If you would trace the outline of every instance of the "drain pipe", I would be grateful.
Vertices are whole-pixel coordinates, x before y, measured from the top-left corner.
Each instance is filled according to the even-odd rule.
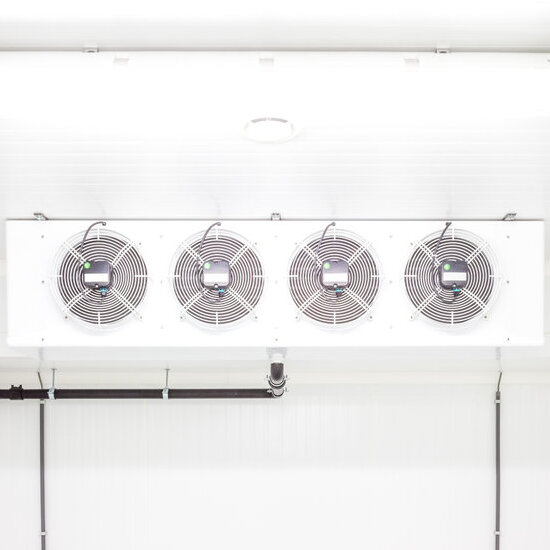
[[[270,373],[267,378],[273,397],[281,397],[287,389],[286,387],[287,375],[284,374],[284,364],[281,362],[272,362],[271,365]]]

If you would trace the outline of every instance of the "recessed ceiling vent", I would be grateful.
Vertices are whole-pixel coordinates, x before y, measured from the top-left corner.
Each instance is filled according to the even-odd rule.
[[[379,291],[380,281],[380,273],[372,250],[368,244],[354,234],[336,229],[333,223],[326,227],[324,232],[309,238],[301,244],[293,257],[289,271],[289,287],[292,298],[300,313],[319,323],[330,326],[338,326],[353,322],[365,316],[370,317],[370,311]]]
[[[440,324],[462,326],[468,322],[485,315],[495,297],[500,281],[497,258],[487,242],[476,234],[458,229],[450,228],[448,223],[442,232],[433,233],[414,245],[414,249],[406,265],[404,277],[405,288],[415,310],[411,316],[412,320],[421,315]]]
[[[67,318],[72,317],[96,327],[106,327],[115,325],[133,315],[140,317],[137,309],[145,295],[147,287],[147,269],[144,261],[134,244],[124,236],[94,224],[87,231],[77,234],[65,241],[56,258],[52,276],[52,285],[56,298]]]
[[[253,119],[245,124],[244,131],[246,137],[251,140],[263,143],[271,143],[284,142],[293,138],[296,133],[296,128],[290,121],[284,118],[276,117],[262,117]]]
[[[201,323],[213,326],[226,326],[250,316],[256,318],[255,309],[262,295],[264,287],[264,274],[261,262],[252,244],[238,234],[217,228],[220,223],[211,225],[205,232],[195,236],[182,244],[176,254],[171,272],[174,292],[183,309],[183,318],[188,316]]]

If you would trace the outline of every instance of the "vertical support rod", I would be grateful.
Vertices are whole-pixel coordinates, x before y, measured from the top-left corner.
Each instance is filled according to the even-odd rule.
[[[46,550],[46,530],[45,507],[45,439],[45,408],[44,401],[40,401],[40,476],[40,503],[41,525],[41,550]]]
[[[500,550],[500,519],[501,497],[501,432],[500,411],[501,399],[500,384],[502,376],[502,371],[499,374],[497,389],[495,399],[495,452],[495,474],[496,480],[495,519],[495,550]]]

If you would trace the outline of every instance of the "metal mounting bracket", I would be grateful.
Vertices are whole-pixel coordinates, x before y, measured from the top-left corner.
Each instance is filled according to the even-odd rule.
[[[56,370],[54,367],[52,370],[52,384],[48,391],[48,399],[53,400],[55,400],[55,376]]]
[[[168,399],[169,397],[169,390],[168,383],[169,373],[170,369],[166,368],[165,371],[165,386],[162,391],[162,398],[164,399]]]

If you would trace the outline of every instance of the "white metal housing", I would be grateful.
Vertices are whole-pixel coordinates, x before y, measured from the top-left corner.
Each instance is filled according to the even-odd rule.
[[[500,288],[489,309],[478,319],[461,327],[439,326],[416,315],[404,287],[404,269],[413,248],[426,236],[442,230],[442,221],[337,221],[335,229],[351,232],[362,237],[374,251],[380,274],[380,287],[371,312],[356,322],[339,326],[322,326],[299,313],[289,293],[288,272],[293,255],[302,242],[323,229],[328,221],[222,221],[222,228],[240,235],[252,243],[262,263],[265,280],[263,293],[253,314],[233,326],[221,327],[204,326],[183,315],[172,288],[170,270],[176,252],[189,237],[205,230],[210,221],[107,221],[107,229],[120,233],[135,243],[147,266],[148,282],[146,295],[139,307],[139,315],[132,315],[127,322],[105,330],[93,329],[64,314],[52,292],[52,264],[65,240],[86,229],[90,221],[7,221],[8,345],[39,350],[54,358],[68,349],[127,348],[138,354],[145,348],[196,348],[216,350],[244,348],[262,353],[268,348],[353,348],[371,346],[500,346],[538,345],[543,344],[543,288],[544,258],[542,222],[453,221],[453,227],[476,234],[488,243],[499,263]]]

